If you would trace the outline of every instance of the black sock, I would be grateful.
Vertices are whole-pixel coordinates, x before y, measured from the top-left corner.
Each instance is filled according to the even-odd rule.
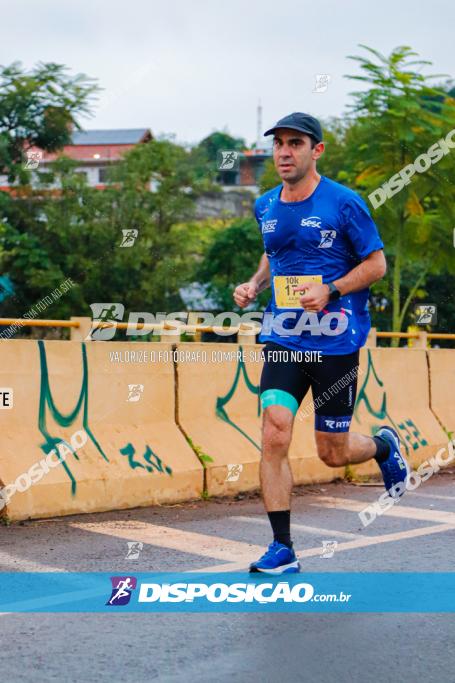
[[[284,544],[291,548],[293,544],[292,543],[290,533],[290,510],[284,510],[280,511],[267,512],[271,524],[274,536],[274,540]]]
[[[379,436],[374,436],[373,439],[376,445],[377,449],[376,455],[374,456],[378,463],[384,462],[389,457],[390,451],[390,444],[383,438]]]

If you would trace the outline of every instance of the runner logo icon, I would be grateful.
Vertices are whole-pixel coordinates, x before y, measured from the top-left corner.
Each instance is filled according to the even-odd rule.
[[[318,248],[328,248],[332,246],[333,242],[336,237],[336,231],[334,230],[321,230],[321,240],[319,246],[318,244]]]
[[[137,578],[130,576],[111,576],[112,589],[110,598],[106,604],[107,605],[123,606],[128,604],[130,600],[132,591],[136,588],[137,582]]]

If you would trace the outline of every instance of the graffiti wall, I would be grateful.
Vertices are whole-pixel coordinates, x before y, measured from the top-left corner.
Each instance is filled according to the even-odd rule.
[[[261,436],[260,376],[262,367],[261,346],[241,347],[233,345],[183,343],[174,348],[168,344],[108,342],[26,341],[4,341],[0,347],[1,386],[10,388],[14,394],[13,408],[1,411],[0,486],[9,493],[2,506],[11,519],[120,508],[182,500],[200,496],[205,482],[208,494],[229,494],[258,488]],[[430,408],[430,386],[426,352],[422,349],[377,349],[362,349],[356,405],[351,430],[372,436],[382,424],[392,424],[398,432],[414,465],[420,463],[448,441],[446,433]],[[344,474],[344,468],[329,468],[318,459],[314,441],[314,416],[302,410],[296,416],[290,458],[296,484],[329,481]],[[360,475],[378,473],[374,461],[355,468]],[[312,403],[309,395],[303,405]]]
[[[2,385],[14,387],[14,409],[0,413],[2,432],[0,462],[0,479],[4,485],[20,482],[6,506],[10,517],[42,515],[128,507],[159,502],[183,500],[202,493],[202,466],[175,422],[175,388],[173,360],[156,364],[141,361],[115,362],[109,354],[112,348],[125,346],[120,343],[37,342],[19,340],[3,343],[0,349],[2,360]],[[26,487],[28,476],[34,485]],[[148,344],[135,344],[138,350]]]

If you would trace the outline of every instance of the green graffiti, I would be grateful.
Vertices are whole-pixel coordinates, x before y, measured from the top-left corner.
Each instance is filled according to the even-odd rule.
[[[46,425],[46,407],[56,422],[62,427],[70,427],[82,411],[82,424],[85,431],[105,461],[110,461],[94,436],[88,424],[88,363],[85,343],[81,343],[83,373],[79,397],[73,410],[66,415],[59,411],[55,404],[50,387],[48,367],[44,342],[40,339],[38,342],[40,358],[41,378],[38,425],[39,430],[45,438],[45,442],[39,446],[47,454],[61,443],[66,445],[76,460],[80,460],[77,452],[63,439],[51,436]],[[158,472],[172,475],[172,469],[167,466],[163,467],[163,463],[156,453],[147,445],[143,457],[145,465],[134,459],[135,449],[129,442],[124,448],[120,449],[120,453],[127,456],[129,465],[132,469],[143,468],[150,472]],[[69,464],[66,460],[62,460],[62,464],[71,482],[71,494],[76,495],[77,482],[71,471]]]
[[[260,446],[243,430],[230,419],[225,408],[236,392],[240,377],[242,375],[249,391],[258,397],[257,415],[260,416],[261,412],[260,393],[260,389],[259,385],[254,385],[249,379],[243,358],[243,350],[240,346],[241,355],[237,362],[236,373],[231,387],[228,391],[225,396],[217,397],[216,402],[216,415],[230,425],[239,432],[251,443],[259,450],[261,450]]]
[[[367,349],[367,370],[365,379],[358,393],[354,411],[354,416],[359,424],[360,422],[358,415],[361,403],[363,402],[369,414],[381,421],[387,420],[391,422],[397,432],[405,431],[404,440],[404,447],[408,453],[410,444],[414,450],[429,443],[421,436],[415,424],[409,419],[400,424],[395,423],[387,408],[387,394],[384,389],[380,405],[376,410],[372,405],[367,394],[367,386],[371,378],[376,381],[377,385],[383,389],[384,384],[379,377],[373,362],[371,351]],[[373,435],[379,430],[379,425],[371,427],[371,434]],[[412,434],[407,427],[414,427]]]
[[[406,442],[412,446],[413,450],[418,450],[419,446],[423,446],[428,445],[428,442],[421,436],[420,432],[417,428],[413,421],[408,419],[398,425],[404,432],[406,432],[404,437]],[[407,427],[413,427],[412,433]]]
[[[121,454],[128,457],[129,466],[133,469],[138,468],[142,468],[150,472],[156,471],[162,473],[166,472],[168,475],[172,475],[172,469],[168,466],[163,467],[163,463],[156,453],[155,454],[147,444],[146,449],[142,457],[147,464],[148,465],[144,465],[140,462],[134,459],[135,453],[135,447],[130,443],[119,450]]]
[[[65,440],[51,436],[46,425],[46,407],[50,412],[53,418],[61,427],[67,427],[74,423],[82,410],[82,424],[85,431],[103,458],[109,461],[92,432],[88,424],[88,368],[85,344],[82,342],[82,357],[83,373],[80,393],[74,409],[66,415],[60,412],[56,406],[51,393],[45,346],[43,341],[39,339],[38,343],[40,358],[41,380],[39,406],[38,427],[45,440],[44,444],[40,444],[40,448],[47,454],[60,443],[66,444],[77,461],[80,457]],[[71,493],[75,496],[77,483],[66,460],[62,464],[71,482]]]
[[[387,394],[384,388],[379,407],[373,407],[366,391],[374,380],[380,389],[384,387],[384,383],[380,378],[374,366],[371,350],[367,349],[367,369],[365,378],[362,385],[359,389],[354,411],[354,417],[360,425],[359,411],[361,404],[365,405],[367,412],[381,423],[385,421],[391,423],[395,429],[402,437],[406,451],[409,452],[410,447],[415,450],[422,446],[429,445],[411,418],[397,424],[389,412],[387,404]],[[254,394],[258,396],[258,418],[261,413],[260,388],[252,383],[249,379],[244,361],[240,358],[237,362],[236,373],[231,387],[225,396],[218,397],[216,401],[216,415],[238,431],[260,451],[260,446],[233,421],[229,417],[225,407],[233,397],[238,387],[240,376],[243,375],[247,388]],[[380,423],[371,427],[371,434],[374,435],[380,427]]]

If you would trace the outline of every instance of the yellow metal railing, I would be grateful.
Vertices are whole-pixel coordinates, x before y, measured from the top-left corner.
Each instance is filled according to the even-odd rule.
[[[0,318],[0,325],[5,326],[30,327],[34,326],[41,327],[64,327],[69,328],[73,327],[75,328],[79,327],[79,322],[71,320],[70,321],[64,320],[33,320],[27,319],[5,318]]]
[[[184,333],[194,334],[202,332],[217,332],[221,330],[226,334],[239,334],[243,336],[250,336],[253,340],[252,328],[254,322],[232,326],[218,326],[198,324],[187,324],[178,321],[154,323],[132,323],[111,321],[113,322],[99,322],[96,328],[108,328],[114,325],[121,330],[149,330],[159,333],[165,330],[179,336]],[[87,335],[92,327],[92,319],[83,317],[69,320],[26,319],[0,318],[0,326],[27,327],[46,327],[71,328]],[[455,333],[409,332],[378,331],[373,327],[370,334],[370,340],[381,338],[415,339],[420,341],[433,340],[455,340]]]

